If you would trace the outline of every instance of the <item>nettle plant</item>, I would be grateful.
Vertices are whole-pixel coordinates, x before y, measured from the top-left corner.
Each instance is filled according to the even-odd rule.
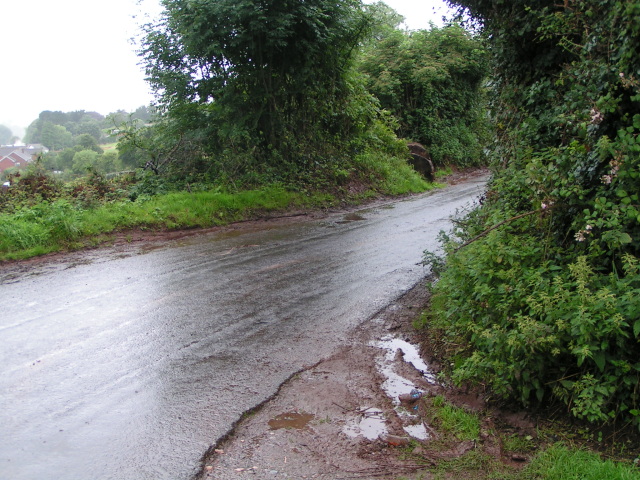
[[[640,219],[640,57],[639,3],[624,1],[539,2],[534,8],[521,0],[510,1],[511,9],[500,8],[501,0],[471,0],[456,2],[482,23],[494,56],[492,116],[496,130],[492,179],[481,208],[469,215],[445,244],[446,264],[435,290],[433,323],[444,331],[454,357],[454,379],[483,383],[495,394],[512,398],[526,405],[561,401],[571,415],[594,422],[625,421],[640,426]]]

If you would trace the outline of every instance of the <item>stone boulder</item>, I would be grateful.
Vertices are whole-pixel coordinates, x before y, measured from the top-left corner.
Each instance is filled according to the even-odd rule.
[[[435,168],[426,149],[423,145],[414,142],[407,145],[411,157],[408,162],[412,167],[426,179],[432,182],[434,181]]]

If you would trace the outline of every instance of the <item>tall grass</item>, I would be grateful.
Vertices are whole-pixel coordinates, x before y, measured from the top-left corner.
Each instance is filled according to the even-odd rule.
[[[434,414],[435,420],[438,424],[439,428],[445,432],[452,434],[460,441],[477,440],[480,438],[480,421],[478,415],[467,411],[461,408],[448,403],[442,396],[436,396],[433,400],[433,406],[436,407]]]
[[[12,214],[0,214],[0,260],[21,259],[54,251],[78,247],[93,237],[133,228],[164,229],[178,229],[201,228],[227,224],[244,219],[253,218],[269,213],[294,208],[325,206],[334,200],[331,196],[321,194],[304,196],[299,193],[288,191],[280,187],[268,187],[261,190],[245,191],[233,194],[208,191],[191,193],[183,192],[154,196],[144,201],[120,201],[106,204],[90,209],[81,209],[64,200],[40,203],[32,207],[25,207]]]
[[[422,192],[435,187],[435,185],[429,183],[418,173],[402,158],[376,153],[364,153],[355,157],[354,164],[358,170],[369,176],[366,180],[378,185],[381,192],[392,195],[398,195]]]

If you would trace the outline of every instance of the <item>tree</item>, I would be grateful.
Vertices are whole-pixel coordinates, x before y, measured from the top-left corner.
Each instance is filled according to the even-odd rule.
[[[381,102],[381,106],[391,111],[399,120],[398,135],[425,144],[435,162],[442,164],[453,163],[467,166],[483,162],[483,142],[486,137],[486,105],[483,84],[489,71],[487,53],[480,39],[471,35],[458,24],[445,27],[408,33],[387,27],[375,43],[368,45],[361,58],[359,67],[367,76],[367,86]]]
[[[72,169],[74,173],[79,174],[86,174],[88,170],[95,167],[98,159],[99,155],[98,153],[92,150],[82,150],[74,154],[73,158],[73,162]]]
[[[159,96],[161,108],[176,120],[181,139],[199,137],[208,151],[222,152],[226,149],[250,151],[265,162],[294,164],[298,166],[328,157],[314,152],[336,149],[336,135],[342,131],[348,136],[354,122],[345,113],[346,99],[352,91],[349,76],[352,55],[369,27],[358,0],[285,0],[274,2],[251,0],[225,0],[198,2],[183,0],[164,0],[164,18],[159,24],[147,26],[142,53],[150,83]]]
[[[63,126],[54,124],[49,121],[43,121],[42,127],[39,140],[43,145],[52,150],[60,150],[64,148],[69,147],[73,144],[73,138],[71,133]]]
[[[70,112],[50,111],[45,111],[41,112],[38,118],[29,125],[25,137],[25,142],[30,143],[41,143],[46,144],[42,139],[43,135],[51,137],[51,132],[44,133],[45,129],[51,129],[51,125],[62,127],[73,136],[88,134],[92,136],[98,143],[102,141],[104,136],[103,130],[110,126],[102,115],[96,112],[87,112],[83,110]]]
[[[115,150],[110,150],[100,155],[97,160],[96,167],[97,171],[104,174],[114,172],[118,169],[118,154]]]
[[[95,141],[96,145],[102,141],[104,135],[102,130],[104,125],[104,120],[99,121],[89,117],[85,116],[81,121],[74,125],[73,132],[76,135],[90,135]]]
[[[154,109],[147,106],[140,106],[131,115],[133,119],[139,120],[143,122],[143,123],[147,123],[151,121],[154,114]]]
[[[395,35],[399,30],[400,25],[404,22],[405,18],[381,0],[375,3],[364,5],[365,10],[370,19],[370,32],[363,42],[365,49],[371,48],[376,44],[389,36]]]
[[[4,125],[0,125],[0,144],[8,144],[11,139],[12,139],[13,135],[12,130],[7,127]]]
[[[96,139],[91,135],[86,133],[78,136],[75,141],[75,144],[81,147],[85,150],[92,150],[100,154],[101,154],[105,151],[98,146]]]

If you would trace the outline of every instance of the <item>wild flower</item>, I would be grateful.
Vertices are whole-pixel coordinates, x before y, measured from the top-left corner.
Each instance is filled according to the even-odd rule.
[[[592,232],[592,225],[587,224],[584,229],[578,231],[573,237],[577,240],[575,241],[581,242],[585,241],[587,235],[590,235]]]
[[[606,185],[611,184],[612,181],[617,175],[621,165],[620,161],[616,159],[612,159],[609,164],[611,168],[608,174],[601,176],[601,182]]]
[[[591,118],[591,124],[597,125],[601,123],[604,119],[604,116],[596,107],[592,108],[590,112]]]

